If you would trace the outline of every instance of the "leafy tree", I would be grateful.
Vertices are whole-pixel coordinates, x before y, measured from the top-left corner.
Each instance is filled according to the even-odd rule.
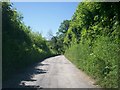
[[[117,64],[119,56],[118,54],[120,50],[119,43],[120,45],[120,9],[119,11],[120,6],[119,3],[113,2],[80,2],[76,10],[71,19],[70,21],[69,19],[69,27],[67,28],[64,27],[67,26],[62,23],[58,31],[56,42],[57,43],[53,43],[57,45],[62,44],[63,50],[65,50],[65,54],[67,58],[68,58],[80,68],[86,72],[93,77],[97,79],[98,83],[103,87],[110,87],[108,88],[118,87],[118,77],[114,77],[114,76],[118,76],[118,64]],[[63,44],[60,43],[63,42]],[[61,49],[60,45],[58,48],[60,47]]]
[[[46,43],[48,42],[43,38],[41,34],[32,32],[30,27],[31,26],[27,27],[22,20],[23,18],[17,11],[15,8],[13,8],[11,3],[7,2],[3,2],[2,5],[2,41],[3,47],[2,51],[3,57],[2,66],[3,64],[2,72],[3,70],[3,81],[8,78],[16,72],[20,70],[21,70],[29,65],[41,60],[47,57],[52,55],[52,53]],[[9,73],[9,77],[8,76]]]

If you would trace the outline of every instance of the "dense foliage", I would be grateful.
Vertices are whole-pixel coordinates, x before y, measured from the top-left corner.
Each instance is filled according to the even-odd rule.
[[[40,35],[42,34],[32,32],[30,27],[28,27],[23,23],[22,19],[23,17],[17,12],[15,8],[13,8],[11,3],[7,3],[6,2],[2,3],[2,35],[3,37],[2,42],[3,50],[2,48],[3,59],[2,63],[3,69],[3,82],[4,80],[4,79],[8,78],[8,74],[9,76],[11,75],[15,73],[15,72],[20,70],[26,67],[31,64],[36,63],[34,62],[40,61],[47,57],[52,55],[52,54],[49,48],[46,43],[47,41]]]
[[[58,30],[57,35],[52,37],[51,40],[47,41],[43,38],[41,34],[32,32],[30,27],[27,27],[22,20],[24,18],[15,10],[17,9],[13,8],[11,3],[2,3],[2,41],[3,46],[2,44],[3,49],[2,51],[3,55],[3,59],[2,63],[3,67],[3,80],[9,76],[6,76],[12,74],[17,71],[18,71],[35,62],[40,61],[45,58],[52,55],[52,53],[61,54],[66,54],[64,55],[79,68],[97,80],[96,84],[98,84],[102,86],[102,87],[106,87],[113,88],[118,87],[118,76],[120,77],[118,73],[119,69],[118,65],[119,61],[120,45],[120,7],[119,3],[111,2],[112,3],[101,2],[103,3],[97,2],[81,2],[78,6],[71,20],[64,20],[61,24]]]
[[[70,21],[68,20],[64,20],[61,24],[59,28],[57,34],[56,32],[57,35],[52,37],[50,41],[51,47],[56,54],[60,54],[65,52],[65,47],[68,45],[66,44],[65,46],[64,42],[64,37],[65,37],[70,24]]]
[[[57,50],[58,49],[61,48],[62,50],[60,51],[65,51],[65,56],[70,59],[73,63],[75,63],[78,67],[79,68],[83,70],[94,78],[95,78],[97,82],[95,82],[99,84],[103,87],[107,87],[112,88],[118,87],[118,64],[120,48],[119,46],[120,44],[120,7],[119,3],[111,2],[107,3],[109,2],[81,2],[78,6],[71,20],[69,20],[69,25],[67,25],[66,27],[66,23],[62,23],[60,27],[61,29],[57,32],[61,32],[60,33],[58,36],[54,36],[56,37],[56,42],[59,44],[57,45],[62,45],[62,48],[58,46]],[[62,44],[59,43],[63,40]],[[65,29],[64,29],[65,27],[67,28]],[[55,47],[55,42],[54,45]],[[62,35],[62,39],[61,37]]]

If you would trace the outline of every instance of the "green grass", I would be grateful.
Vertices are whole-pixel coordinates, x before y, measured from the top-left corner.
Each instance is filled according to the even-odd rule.
[[[118,61],[119,57],[118,53],[120,49],[119,48],[118,44],[117,44],[108,37],[104,37],[102,36],[98,38],[94,41],[94,45],[93,43],[91,47],[86,39],[83,45],[82,43],[73,45],[67,50],[66,49],[65,56],[79,68],[84,71],[89,75],[93,77],[101,87],[110,88],[117,88],[118,86]]]

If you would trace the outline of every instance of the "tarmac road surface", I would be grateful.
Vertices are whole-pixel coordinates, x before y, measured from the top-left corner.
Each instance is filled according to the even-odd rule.
[[[7,81],[3,84],[3,88],[20,88],[24,87],[43,88],[95,88],[99,87],[92,84],[96,81],[93,80],[83,72],[81,70],[77,69],[75,65],[73,65],[70,61],[66,59],[64,55],[60,55],[58,56],[52,57],[44,60],[44,61],[38,63],[28,68],[23,72],[17,75],[16,75],[9,80]]]

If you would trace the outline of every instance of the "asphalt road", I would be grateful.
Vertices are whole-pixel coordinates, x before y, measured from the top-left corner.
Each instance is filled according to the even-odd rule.
[[[3,86],[5,88],[14,88],[29,87],[46,88],[97,88],[98,86],[93,85],[94,81],[95,80],[93,80],[83,72],[75,67],[75,65],[74,65],[62,55],[58,56],[57,56],[46,59],[42,62],[36,64],[28,68],[23,72],[16,75],[9,80],[4,83]]]

